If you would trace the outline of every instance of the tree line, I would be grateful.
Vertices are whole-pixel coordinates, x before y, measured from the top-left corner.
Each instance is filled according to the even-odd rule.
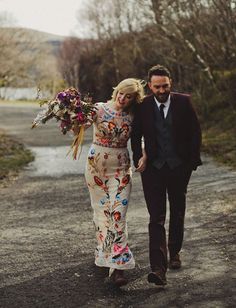
[[[176,91],[191,93],[196,106],[204,117],[209,119],[212,112],[227,106],[235,115],[236,88],[236,0],[89,0],[84,3],[83,9],[77,13],[79,28],[86,29],[86,38],[82,39],[74,37],[68,38],[61,43],[58,51],[53,53],[53,57],[49,58],[47,54],[51,53],[49,46],[41,43],[34,37],[35,33],[30,34],[26,37],[24,30],[15,28],[7,32],[5,27],[9,22],[6,16],[0,15],[0,86],[32,86],[45,87],[54,92],[63,86],[74,86],[80,89],[82,93],[89,93],[95,101],[104,101],[110,98],[113,87],[121,80],[128,77],[135,77],[146,81],[148,69],[153,65],[159,63],[168,67],[172,73],[174,82],[173,86]],[[54,61],[56,57],[58,73]]]
[[[87,29],[90,39],[69,38],[62,43],[58,59],[59,68],[67,83],[79,88],[84,92],[90,92],[96,101],[109,99],[113,88],[122,78],[134,77],[146,80],[147,70],[153,65],[159,63],[168,67],[172,73],[174,82],[174,90],[182,92],[191,92],[197,107],[206,118],[214,108],[218,107],[216,100],[220,104],[226,104],[235,111],[236,105],[236,92],[235,88],[236,74],[236,0],[230,0],[125,0],[90,0],[85,3],[83,11],[78,12],[78,22]]]
[[[105,101],[110,98],[113,88],[120,80],[130,77],[135,77],[147,81],[147,72],[150,67],[158,63],[167,66],[171,71],[174,83],[172,88],[176,91],[191,93],[193,102],[202,122],[203,134],[203,149],[221,160],[236,167],[236,42],[236,0],[88,0],[83,2],[85,6],[77,13],[78,29],[85,29],[85,39],[74,37],[68,38],[61,43],[61,40],[50,42],[38,38],[35,32],[26,34],[22,29],[16,28],[7,29],[8,19],[0,13],[0,87],[19,87],[23,86],[43,88],[55,95],[56,91],[68,86],[75,86],[84,94],[90,94],[94,101]]]

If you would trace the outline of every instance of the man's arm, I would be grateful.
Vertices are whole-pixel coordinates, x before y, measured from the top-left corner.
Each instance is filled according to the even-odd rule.
[[[137,169],[139,165],[139,161],[143,154],[142,151],[142,129],[141,114],[140,107],[138,104],[134,112],[134,116],[132,124],[131,141],[131,146],[133,153],[133,157],[134,165]]]
[[[191,163],[193,170],[196,170],[198,165],[201,165],[202,163],[200,157],[200,150],[202,141],[202,137],[200,125],[197,115],[194,109],[190,100],[189,101],[189,109],[191,128],[192,137],[191,142]]]
[[[138,165],[135,171],[139,172],[143,172],[146,169],[147,157],[145,149],[143,147],[142,152],[142,157],[139,159],[138,164]]]

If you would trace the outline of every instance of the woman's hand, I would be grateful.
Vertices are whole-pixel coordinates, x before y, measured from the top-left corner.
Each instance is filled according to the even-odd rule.
[[[93,121],[88,119],[86,123],[83,124],[84,128],[86,129],[90,127],[93,123]]]
[[[76,135],[80,132],[81,127],[83,126],[85,130],[91,126],[93,122],[92,120],[87,120],[87,122],[85,122],[85,123],[81,125],[80,123],[80,125],[76,124],[72,126],[72,130],[75,136]]]

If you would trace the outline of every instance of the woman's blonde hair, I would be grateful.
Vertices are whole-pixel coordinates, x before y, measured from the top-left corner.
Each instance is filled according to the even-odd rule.
[[[112,89],[114,89],[113,91],[111,100],[114,101],[116,100],[116,97],[119,91],[121,91],[125,93],[126,94],[136,94],[135,97],[134,102],[137,103],[141,103],[144,97],[144,89],[142,84],[140,80],[133,78],[129,78],[122,80],[117,86]]]

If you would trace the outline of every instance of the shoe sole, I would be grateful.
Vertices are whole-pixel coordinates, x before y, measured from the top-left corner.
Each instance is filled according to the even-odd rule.
[[[167,282],[162,280],[162,279],[153,273],[150,273],[148,276],[148,282],[150,283],[154,283],[154,284],[163,286],[167,284]]]

